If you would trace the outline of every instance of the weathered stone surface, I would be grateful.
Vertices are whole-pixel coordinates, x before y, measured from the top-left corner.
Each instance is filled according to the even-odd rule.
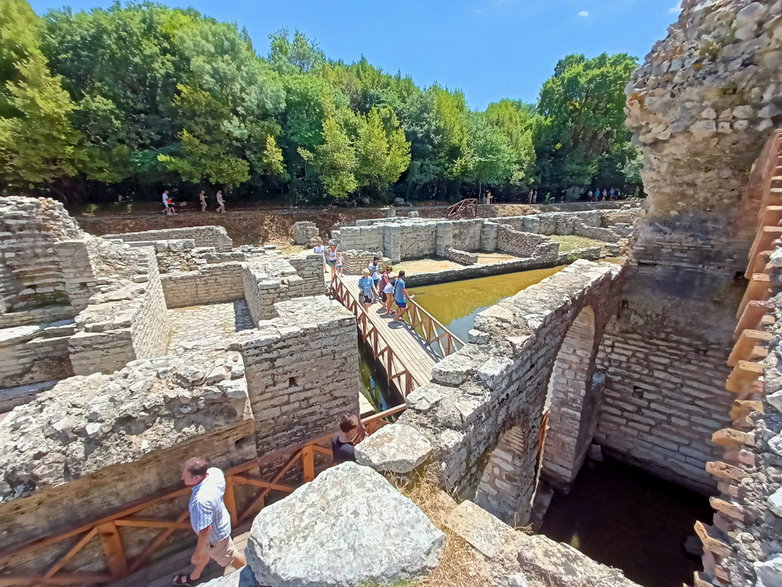
[[[299,488],[290,496],[263,509],[253,523],[246,553],[256,579],[262,584],[276,587],[345,586],[366,583],[390,584],[422,575],[436,566],[444,545],[445,537],[414,504],[400,494],[377,471],[352,463],[344,463],[324,472],[313,481]]]
[[[136,361],[112,375],[97,374],[66,379],[24,406],[16,407],[0,424],[0,502],[24,497],[42,488],[61,485],[113,465],[131,462],[152,453],[251,419],[242,359],[239,353],[222,350],[204,354]]]
[[[406,474],[411,472],[420,465],[431,455],[433,448],[431,444],[417,429],[401,424],[392,424],[382,428],[374,434],[370,436],[356,446],[356,459],[358,463],[382,472],[391,472],[401,474]]]
[[[503,548],[513,532],[512,528],[472,502],[465,500],[450,512],[445,522],[448,528],[460,536],[489,559],[495,557]]]
[[[777,555],[764,562],[755,562],[754,567],[757,576],[757,580],[754,587],[777,587],[782,585],[782,555]]]
[[[767,503],[770,510],[777,516],[782,517],[782,488],[780,488],[769,497]]]
[[[247,566],[238,571],[232,572],[227,575],[199,584],[203,587],[261,587],[255,578],[249,566]]]

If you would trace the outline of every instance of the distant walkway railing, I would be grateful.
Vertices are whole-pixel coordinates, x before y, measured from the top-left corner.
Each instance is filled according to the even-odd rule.
[[[124,506],[121,510],[75,528],[29,542],[0,555],[0,567],[7,571],[11,560],[11,574],[0,574],[0,586],[7,587],[21,585],[81,585],[113,583],[129,576],[149,563],[152,556],[173,533],[179,530],[186,531],[194,542],[187,507],[175,519],[161,518],[159,512],[162,504],[187,496],[192,490],[188,487],[167,491]],[[322,470],[331,465],[330,434],[292,447],[287,447],[234,467],[225,471],[226,483],[225,501],[235,533],[244,526],[265,506],[268,496],[273,492],[289,494],[303,483],[313,480],[317,474],[316,455],[327,457],[327,465],[321,466]],[[43,574],[37,575],[15,572],[12,567],[14,560],[37,560],[41,550],[69,540],[66,551]],[[100,547],[87,549],[89,553],[102,552],[106,569],[97,573],[69,573],[61,572],[75,556],[81,552],[94,540],[100,540]],[[161,529],[135,556],[130,556],[119,532],[122,527]],[[387,423],[387,418],[404,411],[405,406],[401,405],[361,420],[370,435]],[[241,507],[237,500],[236,486],[253,488],[254,492],[244,496]],[[151,510],[152,516],[143,516],[143,510]],[[138,542],[132,542],[137,550]]]
[[[388,343],[376,326],[372,323],[362,305],[347,285],[337,276],[331,283],[331,289],[333,297],[354,314],[361,337],[368,345],[374,359],[382,364],[386,373],[388,388],[394,384],[404,398],[422,382],[416,381],[410,370],[405,367],[404,362],[400,354],[396,352],[392,345]]]

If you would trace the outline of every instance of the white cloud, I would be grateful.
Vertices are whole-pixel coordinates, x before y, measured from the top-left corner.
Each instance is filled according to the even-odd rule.
[[[578,15],[582,17],[587,17],[591,14],[587,11],[583,10],[579,12],[578,11]]]
[[[668,13],[673,14],[678,14],[681,10],[681,8],[679,4],[668,9]]]

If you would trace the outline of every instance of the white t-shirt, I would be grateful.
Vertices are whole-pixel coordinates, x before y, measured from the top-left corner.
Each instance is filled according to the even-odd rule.
[[[219,205],[223,205],[224,204],[223,195],[220,191],[216,195],[216,199]]]
[[[167,193],[165,192],[164,192],[161,197],[163,202],[165,206],[168,206],[168,201],[169,197]]]

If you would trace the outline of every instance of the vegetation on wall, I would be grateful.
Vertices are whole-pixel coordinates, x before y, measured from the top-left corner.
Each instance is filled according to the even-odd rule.
[[[638,156],[623,125],[624,89],[636,62],[626,55],[569,56],[559,62],[552,77],[543,85],[537,105],[507,99],[491,104],[484,112],[469,109],[463,93],[440,86],[418,87],[409,76],[387,74],[364,60],[349,64],[328,59],[316,44],[299,33],[278,32],[271,36],[270,54],[258,57],[246,31],[187,10],[150,3],[120,5],[84,12],[54,10],[39,19],[24,0],[0,0],[0,190],[9,193],[50,194],[70,202],[95,202],[130,195],[138,199],[157,197],[163,185],[189,196],[201,189],[223,189],[238,195],[258,198],[281,197],[300,203],[345,199],[382,202],[400,196],[410,200],[471,198],[489,189],[501,200],[521,200],[530,188],[558,195],[586,190],[592,182],[631,189],[637,182]]]

